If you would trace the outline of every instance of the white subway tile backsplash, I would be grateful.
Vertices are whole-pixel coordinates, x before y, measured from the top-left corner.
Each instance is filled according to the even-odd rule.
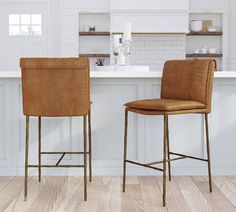
[[[226,62],[228,62],[227,66],[227,70],[230,71],[236,71],[236,58],[231,58],[233,57],[227,59],[229,60]]]
[[[186,49],[186,41],[185,43],[186,36],[183,34],[166,34],[146,35],[137,35],[133,35],[133,40],[131,48],[130,65],[146,65],[150,66],[150,71],[162,71],[164,63],[168,60],[177,59],[185,59]],[[113,53],[112,55],[111,61],[114,62]],[[113,39],[111,39],[111,46],[113,43]]]
[[[161,71],[166,60],[177,59],[185,59],[185,48],[186,50],[185,41],[185,35],[171,35],[168,34],[164,35],[133,35],[132,50],[130,61],[131,65],[149,65],[151,71]]]

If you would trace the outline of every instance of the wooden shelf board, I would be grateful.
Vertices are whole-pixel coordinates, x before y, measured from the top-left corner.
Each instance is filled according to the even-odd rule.
[[[82,36],[110,36],[110,32],[79,32],[79,35]]]
[[[219,36],[223,35],[223,32],[191,32],[186,35],[188,36]]]
[[[188,57],[195,57],[193,58],[198,57],[205,57],[203,58],[208,57],[223,57],[223,54],[186,54],[186,57],[190,58]]]
[[[186,34],[186,32],[132,32],[132,35],[164,35],[168,34],[175,35],[179,35]],[[119,34],[119,35],[124,33],[122,32],[113,32],[110,34],[114,35]]]
[[[79,57],[110,57],[110,54],[79,54]]]

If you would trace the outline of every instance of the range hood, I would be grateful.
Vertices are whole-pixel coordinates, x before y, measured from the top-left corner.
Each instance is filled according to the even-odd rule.
[[[118,33],[123,32],[125,23],[130,21],[132,24],[132,29],[134,33],[187,33],[189,29],[189,0],[127,0],[112,0],[110,14],[111,12],[111,33]]]
[[[111,32],[114,33],[120,33],[124,31],[124,27],[126,22],[131,22],[132,24],[132,29],[133,33],[187,33],[189,30],[189,17],[188,13],[182,13],[184,14],[178,13],[171,13],[169,12],[165,14],[164,13],[158,14],[111,14]]]

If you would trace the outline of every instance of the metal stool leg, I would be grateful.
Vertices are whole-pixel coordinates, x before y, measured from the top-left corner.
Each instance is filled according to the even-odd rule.
[[[123,169],[123,192],[125,192],[126,176],[126,165],[127,149],[127,138],[128,122],[128,112],[126,109],[125,114],[125,124],[124,139],[124,154]]]
[[[41,182],[41,116],[39,116],[38,119],[38,165],[39,163],[38,172],[39,182]]]
[[[171,181],[171,169],[170,154],[170,150],[169,135],[169,125],[168,116],[167,118],[167,145],[168,159],[169,160],[168,163],[168,167],[169,181]]]
[[[205,119],[206,135],[206,139],[207,155],[208,169],[209,183],[209,187],[211,193],[212,191],[212,186],[211,171],[211,167],[210,152],[210,146],[209,137],[208,122],[208,114],[205,114]]]
[[[164,133],[163,148],[163,207],[166,206],[166,154],[167,138],[167,132],[168,134],[167,126],[168,122],[167,124],[168,115],[165,114],[164,117]]]
[[[84,200],[87,201],[87,131],[86,133],[87,129],[86,131],[87,125],[87,120],[86,118],[88,117],[84,116],[83,119],[83,128],[84,134],[83,132],[84,136]]]
[[[25,153],[25,175],[24,190],[24,199],[26,202],[27,198],[28,184],[28,156],[29,140],[29,116],[26,116],[26,138]]]
[[[92,181],[92,143],[91,139],[92,141],[91,134],[91,110],[89,110],[88,118],[89,132],[89,179],[91,183]]]

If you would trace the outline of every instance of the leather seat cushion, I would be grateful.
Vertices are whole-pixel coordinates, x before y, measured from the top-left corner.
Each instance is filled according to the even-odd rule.
[[[199,102],[190,100],[185,100],[165,99],[148,99],[146,100],[139,100],[131,102],[125,104],[126,107],[136,109],[143,110],[162,111],[177,111],[182,110],[201,109],[205,109],[206,107],[207,106]]]

